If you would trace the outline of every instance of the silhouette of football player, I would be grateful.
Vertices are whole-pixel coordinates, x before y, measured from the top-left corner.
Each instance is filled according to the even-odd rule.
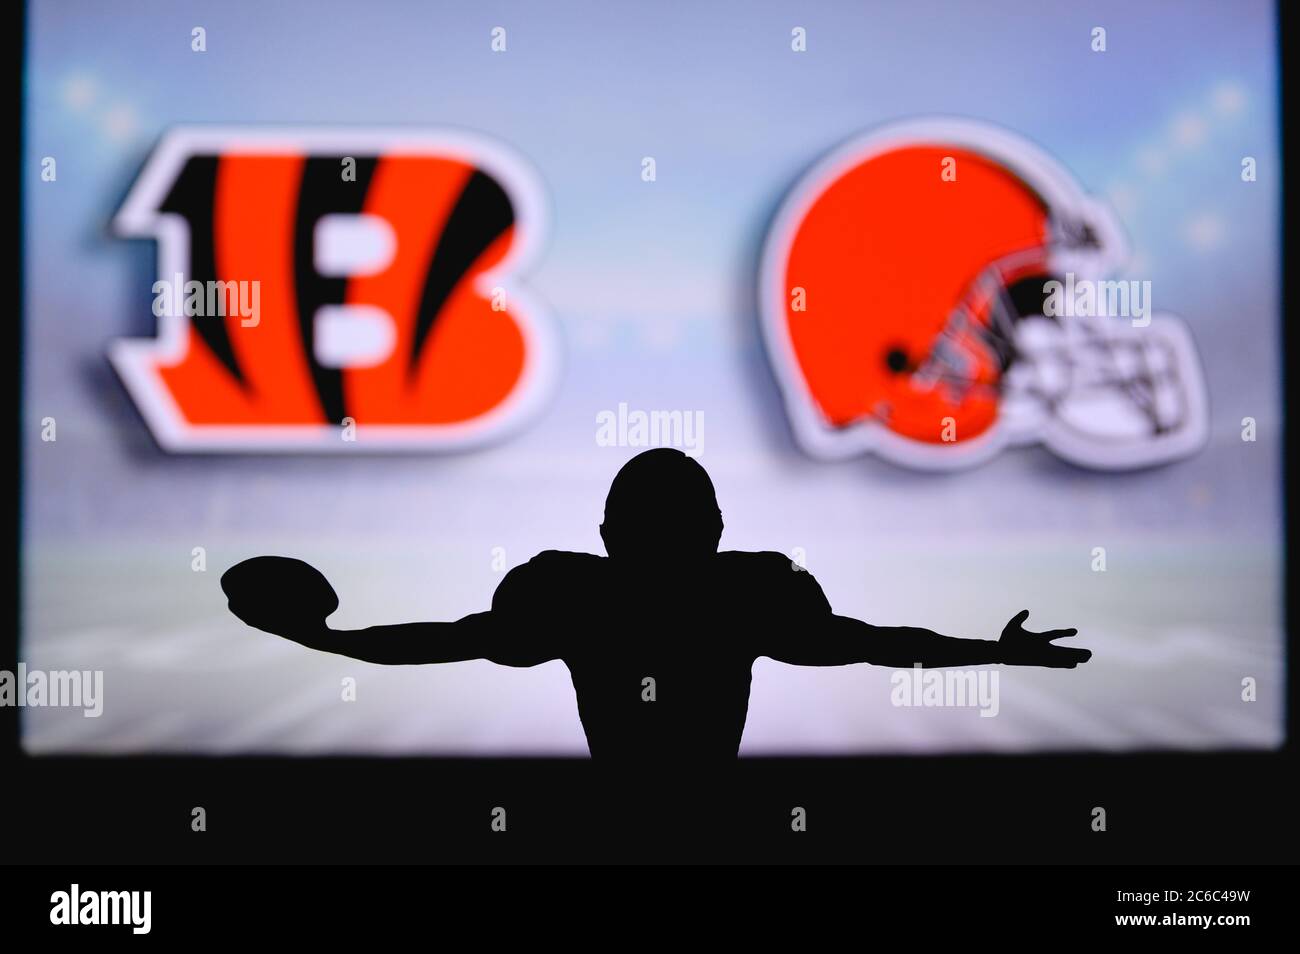
[[[1036,633],[1024,630],[1027,609],[1010,620],[997,640],[950,638],[922,628],[877,626],[835,614],[814,577],[779,552],[717,551],[724,524],[710,478],[699,463],[675,449],[652,449],[633,458],[618,472],[610,488],[600,531],[608,556],[546,550],[509,572],[496,589],[490,610],[452,622],[407,623],[347,631],[330,629],[324,621],[339,603],[327,580],[305,562],[279,557],[257,557],[230,568],[220,580],[233,613],[248,624],[312,648],[389,666],[482,659],[521,668],[559,659],[569,668],[591,755],[600,761],[651,760],[714,762],[736,758],[746,719],[753,663],[760,655],[794,665],[827,666],[868,663],[898,668],[1006,664],[1071,668],[1091,658],[1088,650],[1053,645],[1054,640],[1075,635],[1075,628]]]

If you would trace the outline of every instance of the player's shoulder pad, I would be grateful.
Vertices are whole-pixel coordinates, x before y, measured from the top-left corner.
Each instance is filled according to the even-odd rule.
[[[544,550],[533,557],[524,565],[547,569],[577,567],[598,566],[607,559],[593,554],[572,551]]]
[[[539,553],[526,562],[511,569],[499,585],[497,592],[498,597],[504,597],[515,591],[538,587],[550,589],[588,573],[600,565],[602,558],[589,554],[567,551],[547,550]]]
[[[725,551],[719,554],[727,573],[746,581],[765,600],[775,601],[773,605],[779,608],[781,604],[801,607],[800,612],[817,611],[830,611],[830,605],[820,585],[813,575],[786,554],[774,551]]]
[[[797,567],[790,556],[776,551],[721,551],[718,555],[719,559],[724,561],[728,565],[762,572],[779,570],[783,572],[789,572]]]

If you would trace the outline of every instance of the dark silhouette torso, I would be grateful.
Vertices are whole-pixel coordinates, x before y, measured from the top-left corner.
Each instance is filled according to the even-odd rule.
[[[470,614],[453,622],[413,623],[351,631],[329,629],[327,621],[340,602],[326,578],[302,560],[270,556],[248,559],[227,570],[220,581],[232,611],[246,623],[312,647],[370,662],[398,665],[483,659],[521,668],[561,659],[569,668],[591,755],[601,762],[714,764],[736,759],[748,710],[753,662],[762,655],[790,664],[822,666],[869,662],[897,667],[1010,663],[1072,667],[1089,659],[1089,651],[1052,646],[1050,641],[1076,634],[1073,629],[1031,634],[1022,628],[1027,609],[1010,621],[998,641],[953,639],[916,627],[876,627],[834,614],[816,580],[780,552],[717,552],[724,526],[713,484],[700,463],[674,448],[652,448],[626,462],[612,481],[599,531],[607,556],[547,550],[508,573],[497,588],[490,612]]]
[[[510,639],[488,658],[509,665],[530,665],[558,657],[571,671],[580,715],[593,758],[601,760],[719,761],[736,758],[747,714],[752,665],[778,627],[805,625],[832,610],[812,575],[795,569],[790,559],[779,553],[722,552],[701,563],[631,570],[610,559],[589,554],[547,551],[509,573],[494,595],[493,616],[508,620]]]

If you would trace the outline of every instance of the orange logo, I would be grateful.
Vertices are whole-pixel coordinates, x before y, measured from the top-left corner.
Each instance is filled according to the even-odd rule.
[[[1036,444],[1077,465],[1108,471],[1144,467],[1184,458],[1202,448],[1208,435],[1208,396],[1193,336],[1180,317],[1150,310],[1149,282],[1115,281],[1126,260],[1123,230],[1109,208],[1086,193],[1068,171],[1035,145],[1004,129],[969,120],[937,118],[902,121],[876,129],[837,148],[805,174],[781,206],[768,234],[761,267],[761,308],[764,336],[796,438],[809,454],[829,460],[870,453],[911,468],[953,469],[980,464],[1010,447]]]
[[[109,355],[159,443],[168,450],[373,450],[458,448],[483,443],[513,429],[536,409],[554,379],[556,349],[550,321],[517,280],[541,242],[543,192],[527,167],[499,146],[462,132],[183,128],[168,132],[151,156],[113,223],[121,235],[157,239],[159,280],[153,285],[157,339],[115,341]]]

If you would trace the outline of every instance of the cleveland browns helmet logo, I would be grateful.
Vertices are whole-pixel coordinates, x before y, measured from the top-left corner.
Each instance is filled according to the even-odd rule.
[[[1208,412],[1203,375],[1188,328],[1172,315],[1118,316],[1095,306],[1061,310],[1061,289],[1101,289],[1109,301],[1128,287],[1108,279],[1124,259],[1122,231],[1107,208],[1085,194],[1066,170],[1035,146],[1006,131],[966,120],[919,120],[890,125],[836,150],[801,179],[776,216],[764,249],[760,292],[764,335],[797,439],[811,455],[834,458],[870,452],[907,466],[944,469],[977,464],[1011,445],[1040,442],[1058,456],[1083,466],[1115,470],[1161,463],[1195,452],[1206,440]]]
[[[555,346],[550,321],[517,280],[542,238],[543,192],[527,167],[501,147],[467,133],[373,130],[179,128],[164,135],[114,220],[120,234],[157,239],[159,281],[154,285],[158,338],[116,341],[109,355],[160,444],[174,450],[437,449],[476,445],[510,430],[535,409],[554,378]],[[356,440],[339,439],[349,426]]]

